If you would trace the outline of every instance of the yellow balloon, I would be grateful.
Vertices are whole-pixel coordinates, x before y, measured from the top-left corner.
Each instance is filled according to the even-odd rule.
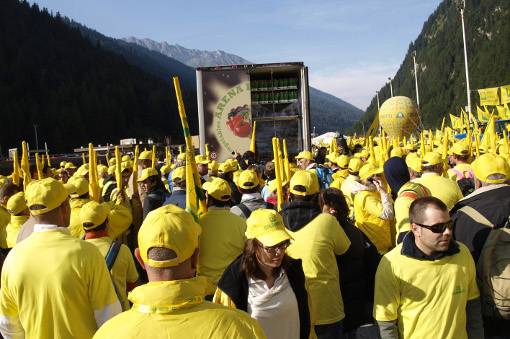
[[[385,101],[380,108],[379,115],[379,121],[381,126],[390,137],[399,137],[408,136],[419,127],[419,119],[415,103],[410,98],[403,96],[396,96]]]

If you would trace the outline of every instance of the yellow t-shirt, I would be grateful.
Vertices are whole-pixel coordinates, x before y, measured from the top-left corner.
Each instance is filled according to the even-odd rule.
[[[29,216],[11,216],[10,222],[9,223],[6,228],[6,238],[7,248],[11,248],[15,246],[16,244],[18,235],[20,231],[23,224],[28,220]]]
[[[367,190],[357,192],[354,197],[354,204],[355,224],[370,240],[381,254],[385,253],[392,247],[391,232],[391,225],[389,220],[384,220],[379,217],[383,211],[383,206],[378,192],[366,191]]]
[[[7,210],[6,211],[5,207],[0,205],[0,248],[9,248],[7,247],[6,238],[6,226],[9,224],[11,216]]]
[[[133,308],[115,317],[103,325],[93,337],[97,339],[126,338],[149,338],[153,339],[164,338],[265,338],[260,325],[245,312],[204,301],[206,282],[206,277],[198,277],[190,279],[170,281],[150,282],[135,289],[129,294],[129,300],[133,302]]]
[[[71,214],[70,218],[70,222],[68,228],[71,235],[77,238],[83,238],[85,232],[81,221],[80,216],[81,207],[91,200],[89,199],[81,199],[75,198],[70,200]]]
[[[430,190],[432,196],[438,198],[446,204],[448,210],[451,210],[458,201],[463,198],[462,192],[456,182],[448,178],[443,177],[435,173],[423,173],[421,177],[411,181],[416,182],[421,184]]]
[[[315,314],[312,318],[316,320],[315,324],[320,325],[331,324],[342,320],[345,316],[339,281],[339,273],[335,255],[340,255],[346,252],[350,245],[350,241],[336,219],[329,214],[322,213],[309,222],[307,225],[295,232],[289,231],[294,240],[288,248],[286,253],[291,257],[301,259],[305,275],[310,296]]]
[[[198,266],[198,274],[206,277],[210,283],[206,292],[207,296],[213,294],[216,288],[216,285],[226,267],[233,261],[243,252],[245,240],[246,220],[230,212],[229,208],[209,208],[207,212],[200,217],[199,223],[202,228],[202,232],[200,238],[200,250]]]
[[[401,255],[402,243],[383,257],[379,265],[376,276],[374,306],[374,318],[379,321],[391,321],[398,320],[398,326],[401,338],[425,338],[460,339],[467,338],[466,325],[466,305],[468,300],[472,300],[480,297],[476,282],[476,271],[474,262],[470,253],[466,246],[459,243],[460,252],[454,255],[444,257],[434,261],[420,260]]]
[[[129,303],[127,297],[127,283],[135,283],[138,279],[138,273],[132,256],[129,249],[126,245],[122,244],[119,250],[119,252],[111,271],[112,278],[120,297],[120,301],[124,310],[129,309]],[[105,257],[113,241],[110,237],[100,237],[102,238],[89,239],[85,240],[96,246],[99,250],[103,257]]]
[[[5,260],[1,276],[0,305],[0,315],[3,320],[0,326],[12,327],[21,326],[26,338],[91,338],[100,325],[121,310],[105,261],[95,246],[87,242],[77,239],[58,229],[53,228],[48,230],[36,231],[13,248]]]

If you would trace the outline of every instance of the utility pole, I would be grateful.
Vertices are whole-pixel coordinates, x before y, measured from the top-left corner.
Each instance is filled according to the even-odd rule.
[[[390,77],[388,77],[390,88],[391,97],[393,97],[393,91],[392,82],[392,78]]]
[[[460,12],[461,18],[463,38],[464,55],[465,63],[466,86],[467,98],[467,109],[470,122],[472,120],[471,99],[470,90],[469,71],[468,62],[467,49],[466,38],[465,27],[464,16],[465,4],[465,0],[457,0],[457,6]]]
[[[420,108],[419,88],[418,85],[417,69],[416,58],[416,51],[417,50],[413,51],[413,55],[414,71],[415,80],[416,94],[416,101],[418,109]]]

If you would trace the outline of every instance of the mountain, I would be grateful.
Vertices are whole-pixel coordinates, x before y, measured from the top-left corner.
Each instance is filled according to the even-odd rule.
[[[450,113],[457,113],[467,104],[464,55],[460,13],[454,0],[444,0],[425,23],[419,36],[411,43],[402,63],[393,80],[394,95],[404,95],[415,99],[415,85],[412,53],[416,50],[416,59],[418,66],[418,76],[421,116],[425,128],[433,128],[439,126],[443,117]],[[510,38],[510,0],[466,0],[465,21],[471,95],[472,110],[476,113],[476,106],[480,101],[475,89],[502,86],[510,83]],[[370,124],[377,110],[377,102],[374,96],[362,119],[366,127]],[[380,89],[381,105],[390,95],[389,84]],[[361,131],[361,122],[354,126],[356,130]]]
[[[177,44],[175,45],[171,45],[166,42],[157,42],[153,40],[145,38],[146,39],[138,39],[134,37],[130,37],[122,39],[126,42],[135,44],[160,53],[192,67],[203,67],[219,65],[242,64],[251,63],[243,58],[233,54],[230,54],[221,50],[211,51],[192,49],[185,48]]]
[[[180,138],[182,133],[178,116],[176,100],[167,82],[134,66],[123,57],[102,48],[100,42],[93,43],[83,37],[79,30],[73,28],[57,13],[53,15],[26,1],[4,0],[0,6],[0,116],[2,120],[0,127],[0,147],[4,150],[13,147],[19,147],[21,140],[27,140],[35,149],[34,130],[33,125],[38,125],[39,144],[47,143],[52,152],[70,151],[74,147],[92,142],[102,144],[106,142],[117,143],[119,139],[128,137],[143,138],[149,137],[160,140],[168,136]],[[185,104],[191,107],[196,104],[195,98],[187,98]],[[189,83],[183,86],[183,92],[192,92]],[[191,77],[194,71],[181,64]]]
[[[342,131],[351,126],[354,122],[358,121],[363,113],[360,109],[332,95],[310,87],[310,97],[311,125],[316,127],[316,133],[322,133],[330,131]],[[173,58],[191,67],[202,67],[222,65],[241,64],[250,64],[253,63],[239,56],[219,50],[213,51],[190,49],[177,45],[171,45],[166,42],[159,42],[149,39],[140,39],[132,37],[122,39],[126,42],[142,46],[150,50],[161,53],[171,58]]]

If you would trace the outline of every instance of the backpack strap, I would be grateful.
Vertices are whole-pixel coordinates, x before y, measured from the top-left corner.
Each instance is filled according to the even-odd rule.
[[[109,271],[111,270],[115,262],[120,250],[121,244],[120,242],[115,240],[116,241],[113,241],[105,257],[105,260]]]
[[[494,224],[491,222],[484,216],[479,212],[473,208],[469,206],[465,206],[459,209],[459,211],[460,211],[467,215],[472,219],[478,223],[487,226],[491,228],[494,228]]]
[[[252,211],[243,203],[242,202],[237,205],[241,211],[242,211],[245,216],[245,218],[248,218],[251,214]]]

